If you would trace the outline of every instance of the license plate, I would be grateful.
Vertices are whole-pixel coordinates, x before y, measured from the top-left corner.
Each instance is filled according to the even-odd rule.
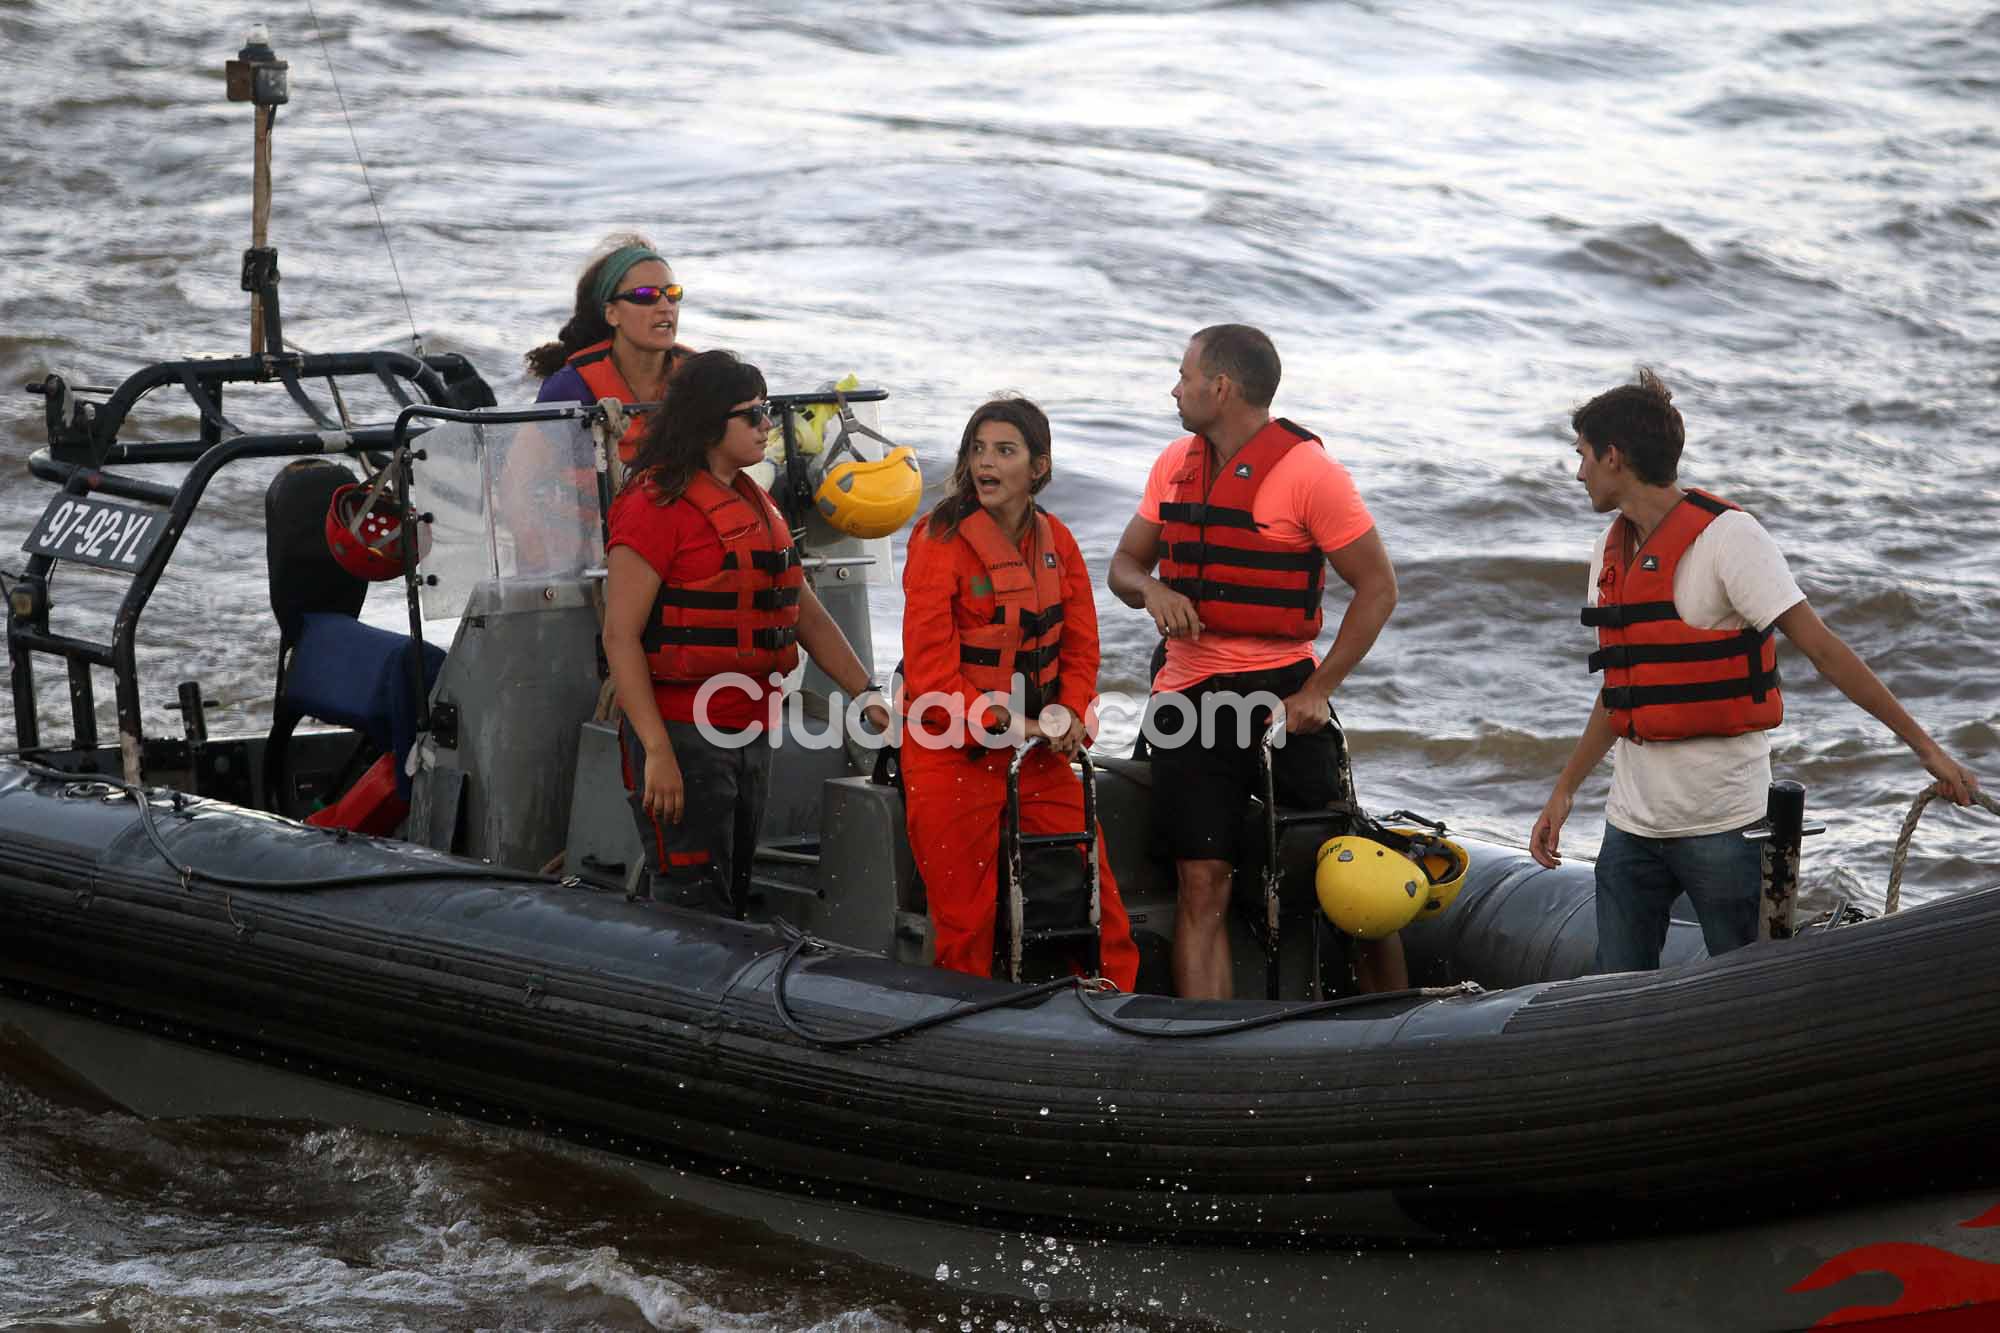
[[[136,571],[155,547],[166,526],[166,512],[116,502],[93,496],[83,497],[62,494],[53,500],[22,546],[24,551],[101,568],[129,572]]]

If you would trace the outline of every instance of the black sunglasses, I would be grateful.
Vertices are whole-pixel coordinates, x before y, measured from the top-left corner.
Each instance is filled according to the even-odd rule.
[[[740,409],[725,414],[725,421],[736,418],[743,418],[750,424],[768,429],[775,425],[775,419],[768,405],[757,405],[748,408]]]
[[[613,295],[610,299],[650,307],[663,299],[675,304],[681,303],[684,295],[684,287],[678,283],[664,286],[639,286]]]

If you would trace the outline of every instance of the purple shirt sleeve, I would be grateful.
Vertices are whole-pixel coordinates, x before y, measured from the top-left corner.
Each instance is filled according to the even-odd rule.
[[[589,405],[596,403],[596,396],[589,388],[578,371],[574,367],[566,365],[543,381],[535,402],[579,402]]]

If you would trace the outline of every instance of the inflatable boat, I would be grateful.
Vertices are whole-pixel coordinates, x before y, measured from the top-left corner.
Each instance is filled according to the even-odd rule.
[[[1105,755],[1089,766],[1097,809],[1146,965],[1138,994],[1112,994],[1059,968],[1041,981],[972,978],[928,967],[928,918],[904,837],[901,797],[863,747],[814,729],[841,706],[809,669],[774,757],[772,797],[739,920],[681,910],[646,899],[595,647],[608,452],[623,423],[576,404],[504,410],[458,356],[264,352],[148,366],[110,394],[39,382],[50,442],[27,465],[54,489],[7,602],[16,752],[0,761],[0,1071],[141,1115],[268,1115],[413,1130],[455,1116],[604,1152],[681,1198],[838,1252],[1020,1300],[1254,1329],[1623,1328],[1989,1327],[1999,1314],[2000,890],[1968,894],[1874,921],[1838,914],[1714,960],[1679,922],[1660,973],[1592,977],[1592,874],[1472,841],[1457,898],[1402,932],[1415,986],[1387,995],[1356,994],[1312,881],[1328,815],[1252,804],[1265,854],[1239,870],[1235,1001],[1181,1001],[1161,992],[1175,915],[1172,872],[1151,855],[1147,764]],[[180,734],[158,734],[141,705],[136,646],[147,602],[216,474],[253,459],[290,459],[267,493],[267,537],[280,650],[270,735],[210,736],[201,681],[180,682]],[[888,544],[831,530],[810,504],[815,462],[787,446],[771,483],[800,532],[817,593],[869,660],[868,591],[887,574]],[[362,495],[394,517],[379,549],[409,602],[407,636],[356,621],[364,588],[336,556]],[[126,580],[102,640],[52,628],[49,589],[65,564]],[[139,402],[159,388],[184,393],[202,424],[195,440],[130,439]],[[881,400],[878,390],[773,396],[782,416]],[[37,680],[62,663],[69,735],[50,740]],[[284,430],[240,426],[257,390],[305,418]],[[254,277],[272,348],[282,348],[274,257]],[[115,677],[118,737],[99,740],[92,672]],[[1798,829],[1772,828],[1773,904],[1779,914]],[[349,407],[371,385],[394,420],[356,426]],[[183,464],[178,483],[131,468]],[[348,383],[330,407],[308,386]]]

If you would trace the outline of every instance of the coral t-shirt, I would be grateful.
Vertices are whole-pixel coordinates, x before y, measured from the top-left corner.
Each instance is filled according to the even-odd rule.
[[[1370,532],[1375,525],[1348,471],[1319,446],[1304,440],[1284,455],[1257,490],[1251,514],[1264,535],[1277,541],[1313,547],[1327,554],[1338,550]],[[1310,657],[1317,661],[1312,641],[1204,631],[1196,639],[1169,638],[1166,662],[1154,683],[1155,692],[1183,691],[1214,675],[1266,670]],[[1201,437],[1189,435],[1166,447],[1148,475],[1137,516],[1150,523],[1162,525],[1161,507],[1191,450],[1207,447]]]
[[[713,525],[691,504],[681,500],[661,505],[659,491],[644,477],[627,485],[613,503],[609,520],[610,535],[607,550],[625,545],[642,557],[667,585],[685,585],[716,576],[723,569],[724,546]],[[718,689],[707,702],[708,724],[722,730],[762,729],[778,693],[774,690],[761,690],[755,696],[733,686]],[[654,681],[655,698],[664,721],[695,722],[695,700],[700,684]]]

